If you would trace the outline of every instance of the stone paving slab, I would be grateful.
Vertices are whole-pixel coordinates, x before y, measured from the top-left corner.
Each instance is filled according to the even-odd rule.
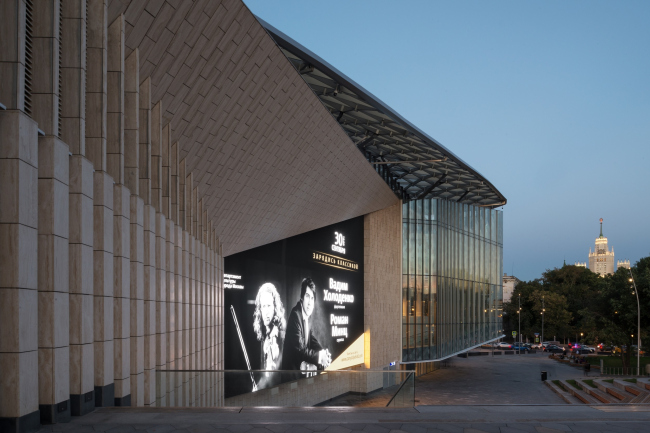
[[[449,367],[438,370],[416,379],[416,404],[434,404],[438,405],[457,404],[558,404],[564,401],[541,381],[541,371],[547,371],[548,380],[576,379],[583,376],[581,372],[570,366],[548,358],[548,354],[539,352],[534,354],[506,356],[482,356],[463,358],[451,358],[448,362]]]
[[[603,405],[599,406],[549,405],[451,405],[447,406],[422,406],[406,409],[305,408],[257,409],[209,409],[103,408],[83,417],[74,417],[72,422],[42,427],[41,432],[131,432],[254,433],[423,433],[519,433],[523,432],[540,433],[571,432],[650,432],[650,405]]]
[[[518,357],[472,357],[455,359],[449,363],[450,367],[419,378],[416,383],[417,406],[409,408],[359,408],[349,407],[263,408],[241,407],[217,408],[188,408],[122,407],[102,408],[82,417],[74,417],[71,423],[43,426],[41,432],[179,432],[202,433],[474,433],[530,432],[535,433],[582,432],[650,432],[650,405],[611,404],[605,405],[567,405],[540,381],[539,371],[544,370],[549,373],[549,380],[577,379],[576,370],[564,364],[556,363],[540,353]],[[428,404],[440,400],[439,394],[445,396],[444,404]]]

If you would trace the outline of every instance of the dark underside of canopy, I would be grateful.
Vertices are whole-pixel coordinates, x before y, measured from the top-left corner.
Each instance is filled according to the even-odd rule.
[[[313,53],[258,17],[259,21],[266,29],[292,64],[370,163],[396,194],[404,201],[426,198],[438,198],[480,206],[493,207],[505,205],[506,199],[488,180],[435,140],[417,128],[360,86]]]

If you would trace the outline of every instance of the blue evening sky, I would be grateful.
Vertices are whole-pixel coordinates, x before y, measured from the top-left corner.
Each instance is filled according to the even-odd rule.
[[[360,0],[294,1],[244,0],[251,11],[317,54],[440,142],[491,181],[509,199],[504,211],[504,271],[525,280],[537,278],[547,269],[588,259],[588,252],[599,232],[599,218],[604,218],[604,233],[615,250],[616,260],[629,259],[632,263],[650,254],[650,1],[398,1]]]

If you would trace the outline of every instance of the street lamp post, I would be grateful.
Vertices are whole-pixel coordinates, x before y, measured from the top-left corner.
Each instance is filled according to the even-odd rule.
[[[637,315],[638,322],[637,331],[637,376],[641,375],[640,374],[640,358],[641,344],[640,321],[640,304],[637,290],[631,269],[628,269],[630,276],[629,280],[633,285],[634,292],[632,293],[636,295],[637,305],[637,310],[638,308]]]
[[[518,353],[520,356],[521,352],[521,307],[521,297],[520,293],[518,296],[519,304],[518,314],[519,322],[519,338]]]
[[[544,295],[542,301],[543,306],[542,311],[542,327],[541,340],[540,342],[542,345],[543,348],[544,336],[544,316],[545,310],[544,299]]]

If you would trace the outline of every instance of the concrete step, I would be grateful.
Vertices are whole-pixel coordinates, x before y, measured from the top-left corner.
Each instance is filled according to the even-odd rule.
[[[637,385],[645,389],[650,391],[650,379],[646,378],[638,378],[637,381]]]
[[[596,399],[601,403],[606,404],[617,402],[614,397],[602,391],[597,388],[593,388],[581,380],[576,380],[576,382],[583,390],[583,391]]]
[[[560,383],[563,388],[567,392],[584,404],[598,404],[602,403],[600,400],[588,394],[582,389],[578,389],[571,384],[564,380],[560,380]],[[576,384],[580,387],[579,385],[576,380]]]
[[[635,383],[619,379],[615,379],[614,384],[620,389],[622,389],[634,396],[630,402],[631,403],[641,403],[645,401],[647,396],[650,395],[650,392],[646,391],[642,383],[637,382]]]
[[[548,380],[543,382],[564,401],[568,404],[579,404],[583,402],[573,396],[557,385],[550,380]]]
[[[595,378],[594,383],[597,386],[599,390],[608,394],[615,397],[615,402],[620,403],[629,403],[632,399],[633,395],[622,390],[612,383],[606,382],[603,379],[597,380]]]

